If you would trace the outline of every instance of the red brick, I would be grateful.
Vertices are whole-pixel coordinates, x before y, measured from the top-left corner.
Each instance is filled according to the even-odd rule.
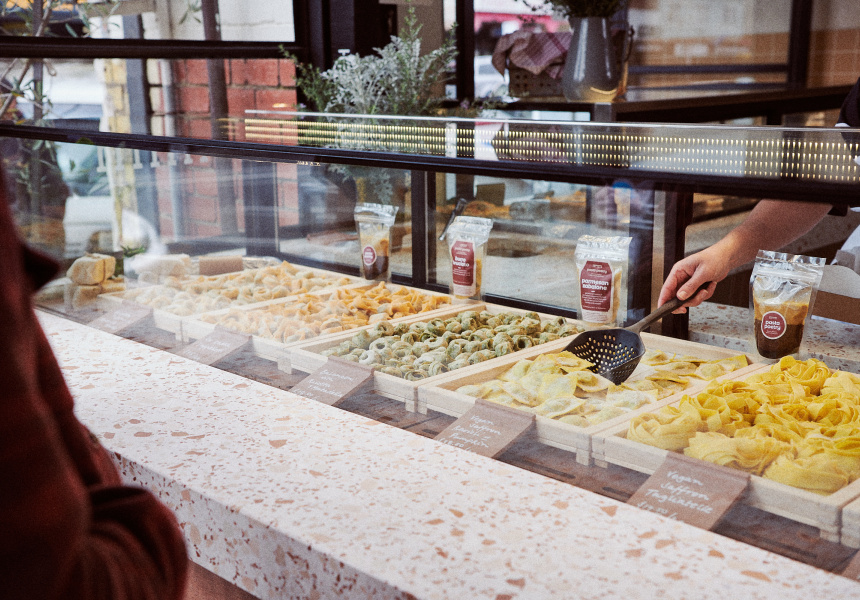
[[[185,83],[207,85],[209,84],[207,60],[203,59],[190,59],[185,62]]]
[[[245,227],[244,216],[245,216],[243,203],[237,199],[236,211],[237,219],[237,226],[239,231],[244,231]]]
[[[188,224],[189,235],[203,237],[207,237],[218,236],[222,234],[222,231],[220,225],[208,223],[198,223],[192,222]]]
[[[218,208],[217,197],[213,197],[196,194],[186,194],[185,202],[187,218],[196,221],[204,221],[210,223],[216,223],[218,219]]]
[[[246,62],[246,66],[248,73],[248,83],[257,86],[277,86],[279,83],[279,59],[251,59]]]
[[[245,59],[231,59],[228,63],[229,70],[228,81],[231,85],[244,85],[248,83],[248,71]]]
[[[210,119],[206,118],[196,118],[186,120],[186,131],[185,136],[200,139],[212,139]]]
[[[295,64],[292,60],[282,59],[279,62],[279,67],[280,85],[286,87],[293,87],[296,85],[295,81],[296,69]]]
[[[285,182],[279,180],[278,185],[279,206],[282,208],[298,209],[298,182],[294,181]]]
[[[201,86],[181,86],[178,91],[180,111],[186,113],[207,113],[210,111],[209,104],[209,97],[208,88]]]
[[[256,91],[256,105],[259,110],[292,110],[296,108],[297,98],[295,89],[276,89],[261,89]]]
[[[218,190],[216,174],[214,168],[196,168],[190,171],[193,173],[193,193],[197,195],[216,197],[218,196]]]
[[[162,236],[174,236],[173,225],[172,220],[169,215],[161,214],[159,220],[160,228],[160,232]]]
[[[231,116],[245,116],[247,110],[255,109],[255,93],[253,89],[247,88],[232,87],[227,89],[228,107],[228,114]]]

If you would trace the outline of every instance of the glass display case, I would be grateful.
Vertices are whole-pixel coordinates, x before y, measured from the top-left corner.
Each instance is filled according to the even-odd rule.
[[[464,401],[454,393],[481,373],[498,373],[522,359],[563,350],[569,336],[586,328],[577,318],[575,248],[581,235],[631,237],[626,305],[628,325],[653,310],[665,273],[683,255],[686,228],[694,220],[696,197],[712,202],[731,196],[860,206],[860,140],[854,130],[645,125],[365,116],[263,111],[230,120],[235,140],[124,134],[8,124],[0,125],[6,167],[15,188],[13,209],[24,239],[63,262],[65,275],[48,285],[36,299],[40,309],[182,355],[207,357],[201,361],[288,390],[340,349],[389,326],[398,336],[423,335],[432,327],[463,329],[468,311],[496,336],[499,325],[529,320],[530,331],[508,349],[470,361],[484,349],[471,348],[460,378],[448,360],[423,369],[385,362],[375,364],[373,392],[349,396],[340,407],[430,437],[452,423]],[[590,466],[601,458],[592,445],[598,426],[626,416],[627,408],[612,406],[589,421],[560,420],[571,414],[539,415],[553,422],[500,459],[623,501],[644,481],[644,475],[617,465]],[[853,552],[839,543],[838,521],[806,521],[766,500],[738,506],[717,531],[833,571]],[[460,306],[448,293],[453,271],[444,233],[453,215],[484,217],[493,221],[483,268],[481,304]],[[361,251],[353,213],[359,202],[397,206],[390,244],[391,282],[386,285],[360,278]],[[652,335],[646,345],[712,362],[737,360],[735,351]],[[841,506],[800,498],[795,505],[815,507],[830,518]],[[187,349],[203,339],[227,350],[194,355]],[[683,334],[683,320],[664,319],[661,334]],[[360,363],[373,349],[354,347]],[[744,375],[762,365],[745,365]]]

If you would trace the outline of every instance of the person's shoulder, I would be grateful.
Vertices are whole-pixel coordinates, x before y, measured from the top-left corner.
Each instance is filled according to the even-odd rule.
[[[857,128],[860,127],[860,78],[858,78],[846,97],[841,108],[837,123],[837,126]]]

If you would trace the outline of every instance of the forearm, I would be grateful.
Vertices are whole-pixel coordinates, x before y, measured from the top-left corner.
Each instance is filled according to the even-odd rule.
[[[762,200],[754,208],[745,221],[714,245],[715,249],[726,256],[730,270],[754,260],[759,249],[776,251],[807,233],[826,215],[830,208],[828,204],[792,202],[771,200]]]

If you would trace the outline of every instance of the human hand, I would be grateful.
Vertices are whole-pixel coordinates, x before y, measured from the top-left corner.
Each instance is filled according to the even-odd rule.
[[[674,265],[663,285],[658,301],[658,306],[675,297],[686,301],[683,306],[673,312],[678,315],[686,312],[687,307],[697,306],[711,297],[715,290],[717,282],[725,278],[728,274],[730,267],[726,254],[717,247],[713,246],[683,259]],[[709,285],[691,297],[698,288],[710,280]]]

